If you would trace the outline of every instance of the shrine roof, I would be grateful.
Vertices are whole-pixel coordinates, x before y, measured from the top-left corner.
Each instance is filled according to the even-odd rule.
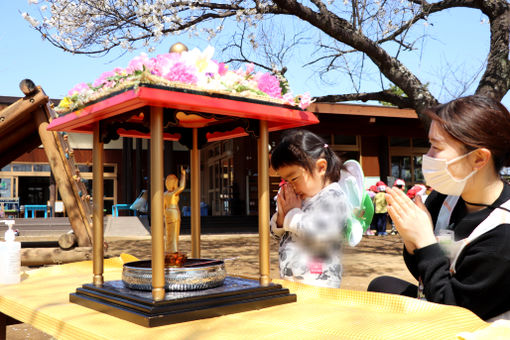
[[[119,136],[140,137],[150,137],[149,120],[151,107],[164,107],[164,140],[178,140],[182,134],[183,129],[195,128],[202,129],[207,136],[207,141],[217,140],[242,136],[248,134],[247,129],[257,128],[253,122],[263,120],[268,121],[268,130],[273,131],[315,124],[320,122],[312,112],[303,110],[296,107],[267,101],[239,96],[149,84],[142,84],[111,93],[106,97],[90,103],[83,108],[66,114],[52,120],[47,130],[86,133],[92,133],[96,123],[101,122],[102,126],[113,128]],[[247,128],[251,121],[252,126]]]

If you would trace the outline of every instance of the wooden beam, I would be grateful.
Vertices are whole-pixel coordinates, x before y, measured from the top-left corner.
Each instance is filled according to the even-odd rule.
[[[352,115],[378,117],[388,117],[412,119],[419,119],[416,111],[409,109],[400,109],[396,107],[354,104],[334,103],[312,103],[307,110],[315,113],[322,114]]]
[[[44,110],[39,109],[33,113],[41,140],[50,165],[63,202],[74,232],[77,237],[79,246],[91,246],[91,233],[90,233],[82,212],[79,208],[80,203],[80,198],[75,195],[72,185],[73,185],[71,178],[66,170],[66,162],[61,156],[54,134],[57,132],[47,131],[48,119]]]
[[[19,122],[25,121],[31,118],[27,113],[33,112],[35,108],[37,108],[47,103],[49,99],[39,87],[38,89],[39,91],[29,96],[20,99],[14,103],[4,109],[0,113],[0,130],[3,130],[5,124],[15,125]]]

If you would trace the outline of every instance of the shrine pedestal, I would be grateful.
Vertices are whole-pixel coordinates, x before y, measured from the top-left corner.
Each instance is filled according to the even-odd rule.
[[[229,314],[268,307],[296,301],[296,294],[290,294],[289,290],[278,284],[271,284],[267,286],[261,286],[257,280],[247,279],[227,276],[223,285],[219,287],[194,291],[167,291],[163,301],[154,301],[150,291],[139,291],[126,288],[122,280],[104,282],[103,287],[97,287],[92,284],[85,284],[74,293],[70,294],[70,301],[89,308],[147,327],[153,327]]]

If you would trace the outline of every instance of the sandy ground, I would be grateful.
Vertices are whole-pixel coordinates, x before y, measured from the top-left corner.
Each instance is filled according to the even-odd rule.
[[[392,275],[410,281],[414,280],[407,270],[403,261],[401,253],[402,249],[402,243],[398,235],[381,237],[375,236],[365,236],[359,245],[354,248],[346,248],[344,262],[344,274],[341,288],[356,290],[365,290],[372,279],[381,275]],[[225,259],[228,275],[240,274],[257,277],[258,273],[258,235],[248,234],[236,234],[232,235],[202,235],[201,248],[201,258]],[[117,256],[122,253],[127,253],[142,259],[150,259],[151,247],[150,240],[118,240],[109,242],[108,256]],[[34,340],[45,340],[53,338],[26,324],[10,325],[7,330],[7,340],[14,340],[29,339]],[[278,278],[278,258],[277,254],[278,244],[272,239],[270,245],[271,267],[271,277]],[[190,235],[183,235],[180,242],[180,249],[191,255]]]

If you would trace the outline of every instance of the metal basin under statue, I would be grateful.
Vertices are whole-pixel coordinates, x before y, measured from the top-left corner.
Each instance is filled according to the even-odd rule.
[[[226,273],[224,261],[209,259],[192,259],[188,258],[183,267],[164,267],[165,283],[164,288],[168,291],[187,291],[207,289],[223,285],[226,277]],[[150,260],[143,260],[126,263],[123,266],[122,281],[127,288],[148,291],[152,291],[152,269]]]

